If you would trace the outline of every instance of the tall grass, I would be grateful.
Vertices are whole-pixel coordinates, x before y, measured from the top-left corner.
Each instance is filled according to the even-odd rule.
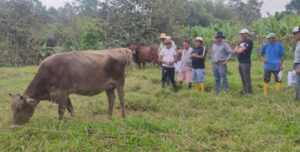
[[[0,94],[1,98],[0,113],[0,151],[25,151],[29,152],[38,151],[155,151],[300,151],[300,138],[299,134],[300,124],[300,105],[294,101],[295,90],[284,85],[282,92],[277,92],[272,88],[269,96],[264,96],[261,90],[263,81],[262,77],[263,71],[261,63],[253,62],[252,75],[254,95],[244,97],[240,95],[241,83],[237,68],[236,61],[229,63],[229,85],[230,89],[227,94],[223,93],[217,96],[212,91],[200,94],[196,90],[188,91],[186,86],[177,93],[173,93],[169,87],[163,91],[160,87],[160,70],[157,66],[142,70],[136,70],[130,69],[126,81],[126,101],[127,117],[123,120],[120,115],[120,109],[118,99],[115,103],[114,118],[111,122],[106,119],[106,115],[108,104],[104,93],[94,97],[70,96],[74,103],[76,115],[72,118],[66,112],[67,122],[58,121],[57,105],[46,101],[41,102],[29,123],[24,127],[16,129],[11,129],[11,121],[10,98],[7,93],[22,93],[37,71],[37,67],[11,68],[0,68]],[[213,75],[207,62],[206,79],[208,90],[213,90]],[[291,68],[293,63],[288,62],[286,67]],[[286,78],[283,83],[286,84]]]

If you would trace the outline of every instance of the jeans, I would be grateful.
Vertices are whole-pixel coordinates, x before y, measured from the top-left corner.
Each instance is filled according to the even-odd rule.
[[[243,85],[243,94],[248,94],[252,93],[252,89],[251,74],[251,63],[240,63],[239,66],[239,71]]]
[[[221,80],[222,78],[223,86],[223,90],[226,92],[228,89],[227,71],[227,66],[226,64],[218,63],[213,63],[212,65],[212,69],[214,74],[215,80],[215,90],[217,94],[220,92],[220,88]]]
[[[192,78],[194,83],[200,83],[198,82],[203,83],[205,79],[204,80],[205,74],[205,69],[192,69]]]
[[[175,68],[173,67],[174,68],[164,67],[163,65],[162,70],[162,82],[165,82],[163,83],[167,82],[168,78],[170,80],[172,84],[175,83]]]
[[[300,74],[297,73],[296,76],[296,83],[297,81],[296,88],[296,100],[299,101],[300,101]],[[294,66],[294,70],[295,70],[300,67],[300,63],[295,63]]]

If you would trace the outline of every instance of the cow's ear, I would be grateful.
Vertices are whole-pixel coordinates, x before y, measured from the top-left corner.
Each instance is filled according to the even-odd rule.
[[[27,98],[26,101],[26,103],[32,106],[35,106],[37,103],[37,101],[31,98]]]

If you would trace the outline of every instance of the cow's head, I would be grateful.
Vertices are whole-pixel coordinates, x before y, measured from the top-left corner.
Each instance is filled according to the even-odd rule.
[[[31,98],[21,95],[9,95],[13,97],[13,100],[11,106],[13,113],[13,124],[16,125],[21,125],[27,123],[32,116],[34,112],[36,105],[37,107],[38,102],[35,100]]]
[[[138,60],[140,60],[139,57],[140,51],[142,47],[142,45],[130,45],[129,48],[132,52],[134,62],[137,63],[141,62]]]

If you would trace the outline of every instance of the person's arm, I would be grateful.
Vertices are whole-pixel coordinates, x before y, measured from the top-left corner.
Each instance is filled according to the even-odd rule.
[[[192,57],[195,58],[200,59],[204,59],[205,57],[205,55],[199,55],[196,53],[192,53]]]
[[[169,64],[167,62],[163,60],[163,51],[161,51],[159,55],[159,62],[162,64]]]
[[[262,46],[259,50],[259,57],[261,62],[266,63],[266,60],[264,54],[265,56],[265,53],[266,45]]]
[[[234,50],[235,55],[236,54],[239,54],[244,53],[247,49],[248,48],[244,46],[242,47],[236,46]]]
[[[281,59],[280,70],[283,70],[284,68],[285,55],[285,51],[282,45],[280,45],[280,49],[281,49],[280,53]]]
[[[222,64],[227,64],[232,57],[233,53],[233,51],[231,47],[230,48],[229,44],[226,43],[225,46],[226,44],[225,49],[226,54],[228,54],[225,61],[222,62]]]

